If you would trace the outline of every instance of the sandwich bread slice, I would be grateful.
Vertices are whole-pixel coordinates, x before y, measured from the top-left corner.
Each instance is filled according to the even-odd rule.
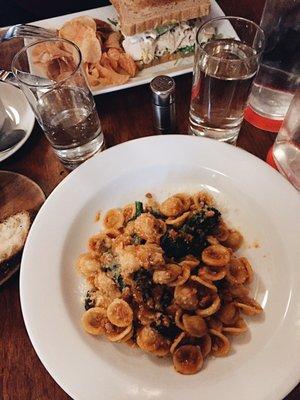
[[[182,57],[193,54],[195,46],[196,32],[199,25],[199,19],[209,14],[210,10],[210,0],[111,0],[118,13],[121,31],[124,36],[122,44],[124,49],[137,63],[141,69],[147,67],[176,58]]]

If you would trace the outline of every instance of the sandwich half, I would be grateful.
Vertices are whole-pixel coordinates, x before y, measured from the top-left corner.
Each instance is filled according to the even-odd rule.
[[[125,52],[133,58],[141,69],[175,59],[188,56],[194,53],[196,36],[197,29],[199,25],[199,19],[209,14],[210,10],[210,0],[111,0],[118,13],[121,31],[124,37],[122,44]]]

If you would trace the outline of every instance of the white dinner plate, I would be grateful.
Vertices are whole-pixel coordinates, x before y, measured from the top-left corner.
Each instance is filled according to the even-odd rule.
[[[130,79],[127,84],[117,85],[112,85],[106,86],[100,89],[96,89],[92,90],[94,95],[105,93],[128,88],[148,83],[156,76],[161,74],[165,74],[173,77],[193,71],[193,63],[194,57],[192,56],[165,63],[142,70],[135,77]],[[70,14],[53,18],[33,22],[32,24],[50,29],[58,29],[66,22],[73,18],[84,15],[103,20],[109,22],[108,18],[112,20],[116,19],[117,15],[114,6],[106,6]],[[209,15],[201,20],[209,19],[220,16],[224,16],[223,12],[215,0],[211,0],[211,11]],[[31,69],[35,69],[31,65]],[[228,29],[232,29],[230,26]]]
[[[29,105],[29,104],[21,90],[9,84],[4,83],[0,81],[0,97],[3,103],[5,109],[11,121],[12,129],[19,129],[24,130],[26,134],[23,139],[11,148],[5,151],[0,152],[0,162],[3,161],[12,155],[25,144],[31,133],[34,125],[35,119],[34,115]]]
[[[30,338],[39,357],[56,382],[75,400],[149,400],[214,399],[231,400],[281,400],[297,383],[300,373],[300,270],[299,266],[300,254],[300,197],[298,192],[278,173],[258,158],[238,148],[212,140],[180,135],[166,135],[149,137],[128,142],[114,147],[92,158],[70,174],[51,194],[36,217],[27,240],[21,265],[20,290],[23,315]],[[194,192],[205,188],[214,195],[225,219],[242,232],[246,242],[240,252],[251,261],[256,274],[251,293],[264,309],[263,315],[248,319],[250,333],[232,339],[233,348],[229,356],[222,358],[210,358],[200,373],[186,377],[175,372],[170,359],[159,359],[122,344],[113,344],[104,339],[91,336],[84,332],[79,324],[83,310],[82,281],[73,266],[79,254],[85,251],[88,238],[100,229],[99,222],[95,223],[95,213],[142,199],[147,191],[156,194],[159,199],[180,191]]]

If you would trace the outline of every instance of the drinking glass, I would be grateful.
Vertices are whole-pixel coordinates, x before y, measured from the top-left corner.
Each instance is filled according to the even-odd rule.
[[[82,66],[82,59],[80,50],[76,45],[66,40],[55,38],[31,43],[20,50],[15,56],[12,62],[12,71],[33,110],[38,121],[60,161],[69,169],[72,169],[104,148],[104,138],[93,98],[87,83]]]
[[[300,87],[296,92],[294,96],[282,125],[277,136],[273,149],[273,154],[275,162],[280,172],[287,177],[287,178],[300,192]]]
[[[219,17],[206,22],[199,28],[196,38],[196,48],[193,75],[193,83],[191,99],[189,120],[190,124],[190,134],[207,137],[234,144],[236,142],[243,118],[245,108],[253,79],[258,69],[260,59],[264,45],[264,33],[258,25],[246,19],[237,17]]]
[[[264,31],[266,38],[266,45],[263,53],[260,67],[257,75],[255,78],[249,100],[249,107],[246,112],[245,118],[259,128],[277,132],[283,120],[296,89],[300,82],[300,12],[300,0],[267,0],[265,5],[260,24]]]

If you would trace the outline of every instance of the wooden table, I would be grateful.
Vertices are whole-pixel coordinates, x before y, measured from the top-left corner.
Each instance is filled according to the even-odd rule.
[[[4,400],[65,400],[70,398],[54,381],[40,362],[28,338],[22,317],[19,296],[19,276],[17,274],[0,288],[0,398]],[[149,87],[145,85],[127,90],[99,96],[95,98],[98,111],[100,116],[108,147],[135,138],[154,134],[151,116],[151,109]],[[39,184],[47,196],[68,173],[55,157],[40,127],[36,124],[29,140],[17,153],[6,161],[0,164],[0,169],[18,172],[27,176]],[[238,145],[260,158],[265,159],[268,150],[274,141],[276,135],[258,130],[244,121],[238,141]],[[191,75],[189,74],[176,78],[177,92],[177,132],[187,134],[188,113],[191,85]],[[264,1],[240,0],[220,0],[219,3],[227,15],[238,15],[259,21]],[[9,67],[11,56],[19,46],[18,42],[0,45],[0,67]],[[300,384],[285,399],[292,400],[300,399]]]

